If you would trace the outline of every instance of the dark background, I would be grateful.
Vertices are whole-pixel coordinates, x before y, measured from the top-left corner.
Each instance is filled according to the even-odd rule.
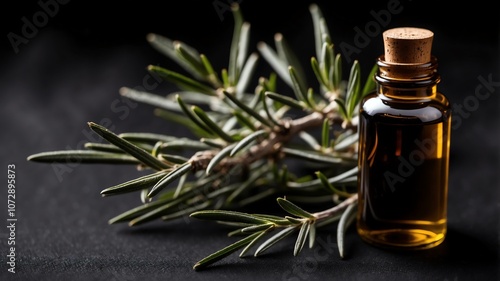
[[[182,220],[169,223],[155,222],[132,229],[124,225],[107,225],[107,219],[140,204],[137,194],[103,198],[98,193],[104,188],[133,178],[137,172],[130,166],[76,165],[58,179],[51,165],[27,162],[27,155],[44,151],[77,148],[88,139],[86,122],[107,120],[116,132],[141,131],[183,135],[187,132],[153,116],[152,107],[142,104],[123,112],[113,107],[127,104],[119,96],[118,89],[123,86],[133,87],[143,85],[147,65],[155,63],[174,70],[181,70],[174,63],[152,49],[145,39],[147,33],[152,32],[186,42],[208,56],[218,70],[226,66],[233,22],[229,11],[217,11],[214,6],[227,1],[171,1],[163,3],[150,1],[129,1],[105,5],[100,1],[74,1],[59,5],[59,9],[16,53],[8,38],[10,32],[21,35],[25,17],[32,22],[33,15],[42,10],[37,1],[21,1],[1,8],[2,49],[0,54],[1,158],[4,169],[11,163],[16,165],[17,184],[16,195],[16,275],[7,272],[7,228],[0,226],[0,280],[276,280],[423,280],[498,280],[499,227],[499,98],[499,11],[486,1],[437,5],[435,1],[398,1],[403,11],[392,15],[383,29],[404,25],[428,28],[435,32],[434,49],[442,79],[439,89],[447,95],[452,103],[469,109],[460,116],[462,122],[452,133],[449,194],[449,233],[444,243],[435,249],[412,253],[392,253],[373,248],[363,243],[351,228],[346,243],[348,254],[346,260],[340,260],[335,251],[324,260],[315,260],[314,250],[304,250],[299,257],[292,257],[293,239],[279,245],[260,258],[239,259],[236,253],[205,271],[195,272],[191,268],[195,262],[230,243],[225,230],[209,222]],[[260,40],[272,45],[275,32],[283,34],[309,70],[309,58],[314,55],[313,30],[308,5],[316,2],[323,11],[338,52],[341,41],[355,47],[356,28],[363,30],[374,18],[372,13],[387,9],[388,1],[360,3],[356,1],[239,1],[245,18],[251,23],[252,49]],[[369,38],[370,42],[349,58],[359,60],[365,75],[383,49],[381,35]],[[474,99],[475,88],[482,83],[481,77],[494,82],[489,89],[490,96],[483,100]],[[7,219],[7,183],[0,202],[2,218]],[[177,89],[165,82],[152,90],[162,95]],[[319,233],[323,240],[336,238],[332,227]],[[261,58],[258,72],[268,76],[269,68]],[[281,86],[280,91],[286,94],[289,89]]]

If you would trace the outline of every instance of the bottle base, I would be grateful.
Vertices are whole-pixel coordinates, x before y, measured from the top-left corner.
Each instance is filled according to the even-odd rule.
[[[381,248],[396,249],[421,250],[433,248],[437,246],[443,242],[445,238],[445,232],[435,233],[427,230],[417,229],[390,229],[388,230],[380,230],[364,231],[362,230],[358,231],[363,240],[368,243]]]

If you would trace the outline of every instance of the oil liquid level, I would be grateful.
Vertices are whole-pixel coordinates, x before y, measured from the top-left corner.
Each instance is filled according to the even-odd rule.
[[[449,138],[449,119],[443,116],[436,119],[423,121],[417,118],[391,118],[387,120],[387,116],[371,116],[362,113],[364,119],[360,128],[360,139],[364,140],[361,150],[360,159],[359,201],[358,224],[358,232],[365,241],[380,246],[392,248],[425,249],[439,245],[444,240],[446,233]]]

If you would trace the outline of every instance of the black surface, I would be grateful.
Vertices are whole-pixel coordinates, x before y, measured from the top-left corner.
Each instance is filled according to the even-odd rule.
[[[463,122],[453,130],[449,190],[449,233],[444,243],[433,250],[408,253],[393,253],[371,247],[362,242],[352,228],[347,238],[347,259],[340,260],[336,250],[318,248],[303,251],[299,257],[292,257],[293,241],[289,240],[260,258],[240,259],[234,254],[205,271],[195,272],[191,268],[195,262],[233,241],[225,236],[226,230],[212,223],[185,219],[170,223],[155,222],[133,229],[123,225],[107,225],[108,219],[141,203],[135,194],[103,198],[98,193],[104,188],[137,176],[133,166],[76,165],[58,179],[51,165],[27,162],[26,157],[32,153],[78,147],[88,139],[86,121],[107,121],[115,132],[144,131],[184,135],[188,133],[153,116],[151,107],[141,104],[134,108],[119,98],[118,89],[123,86],[135,87],[143,84],[147,64],[158,64],[177,70],[175,64],[159,54],[146,43],[145,34],[154,32],[188,43],[209,56],[217,70],[225,66],[232,29],[232,19],[228,11],[220,18],[211,1],[178,1],[162,6],[152,1],[139,1],[106,6],[96,1],[72,1],[64,5],[15,53],[8,39],[9,32],[21,34],[24,16],[29,19],[42,8],[35,1],[2,8],[2,42],[0,81],[2,142],[1,159],[5,175],[8,163],[16,164],[16,274],[7,273],[7,183],[2,186],[0,205],[3,223],[0,232],[0,280],[336,280],[498,280],[499,226],[499,98],[499,11],[485,1],[475,1],[468,4],[436,7],[428,1],[400,1],[401,12],[392,15],[385,28],[401,25],[425,26],[435,32],[434,53],[439,59],[442,81],[439,87],[453,103],[470,109],[458,114]],[[274,33],[281,32],[307,65],[314,48],[308,1],[293,4],[287,1],[248,1],[240,1],[245,18],[252,24],[252,43],[263,41],[272,44]],[[372,13],[385,9],[390,1],[377,4],[363,4],[355,2],[317,1],[326,16],[333,40],[338,48],[343,43],[354,45],[357,26],[362,29],[375,20]],[[375,36],[351,58],[359,59],[364,69],[368,69],[382,50],[381,36]],[[474,102],[474,94],[483,79],[494,81],[488,98]],[[171,84],[163,83],[151,91],[166,94],[176,89]],[[324,229],[318,236],[325,241],[336,239],[334,229]],[[261,73],[269,73],[265,61],[261,60]]]

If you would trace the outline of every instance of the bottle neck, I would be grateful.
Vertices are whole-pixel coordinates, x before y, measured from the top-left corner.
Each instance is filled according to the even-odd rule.
[[[395,63],[384,61],[384,55],[380,55],[377,61],[378,71],[375,76],[378,86],[378,93],[388,97],[400,99],[430,98],[436,96],[437,92],[437,85],[440,81],[440,76],[437,72],[437,60],[434,56],[429,63]]]

